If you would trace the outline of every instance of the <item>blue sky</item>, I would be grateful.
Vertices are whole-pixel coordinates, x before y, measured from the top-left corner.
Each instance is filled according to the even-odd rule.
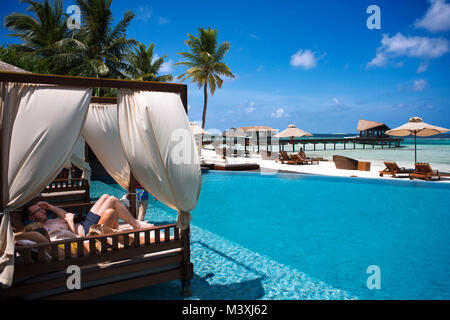
[[[177,53],[188,50],[184,42],[188,33],[197,35],[199,27],[210,27],[219,30],[219,42],[227,41],[232,44],[225,61],[237,77],[232,80],[226,80],[222,88],[209,98],[206,127],[223,130],[230,127],[268,125],[281,130],[292,124],[312,133],[355,133],[357,122],[361,118],[385,123],[392,128],[404,123],[412,116],[420,116],[427,122],[450,129],[450,3],[444,0],[348,1],[325,0],[319,1],[208,1],[204,0],[176,1],[112,0],[112,7],[115,18],[120,19],[127,9],[137,14],[129,29],[128,36],[146,44],[155,43],[158,56],[168,55],[165,70],[178,77],[185,68],[172,65],[182,59]],[[204,93],[195,85],[189,85],[189,117],[192,121],[201,120]],[[366,22],[370,15],[365,12],[370,5],[378,5],[381,13],[381,29],[367,29]],[[2,3],[0,14],[1,18],[13,11],[24,11],[27,5],[14,0]],[[9,31],[2,27],[0,35],[4,44],[15,40],[5,36]],[[64,5],[68,7],[73,1],[65,0]]]

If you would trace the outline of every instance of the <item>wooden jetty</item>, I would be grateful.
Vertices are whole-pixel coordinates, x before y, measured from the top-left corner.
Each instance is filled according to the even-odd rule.
[[[324,146],[323,150],[336,150],[336,145],[342,144],[344,150],[349,149],[356,149],[356,145],[362,145],[362,149],[369,147],[375,148],[375,146],[379,146],[382,148],[398,148],[403,140],[402,138],[384,137],[345,137],[343,138],[326,138],[302,139],[302,138],[290,140],[279,140],[280,149],[285,150],[286,146],[291,145],[293,150],[297,144],[303,145],[303,150],[306,150],[306,145],[313,145],[313,151],[315,151],[317,145],[322,145]],[[328,145],[331,145],[331,147],[327,148]]]

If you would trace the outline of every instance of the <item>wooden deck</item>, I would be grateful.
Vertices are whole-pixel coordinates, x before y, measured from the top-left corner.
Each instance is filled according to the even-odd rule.
[[[357,149],[357,145],[362,145],[362,149],[365,149],[367,147],[375,148],[376,145],[382,148],[396,148],[400,147],[400,143],[403,142],[403,138],[379,137],[374,138],[366,137],[351,137],[347,138],[328,138],[306,139],[283,140],[279,140],[280,149],[284,150],[288,146],[296,145],[301,144],[304,150],[315,151],[317,145],[323,145],[324,150],[336,150],[336,145],[343,145],[343,150],[350,149]],[[306,145],[313,145],[313,149],[306,149]]]
[[[253,163],[229,164],[231,163],[226,164],[216,163],[215,163],[213,167],[213,170],[226,171],[242,171],[257,170],[260,168],[259,164]]]

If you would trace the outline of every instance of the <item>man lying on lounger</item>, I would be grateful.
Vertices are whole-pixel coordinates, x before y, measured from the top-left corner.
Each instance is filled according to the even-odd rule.
[[[135,219],[121,201],[114,196],[110,196],[105,194],[97,201],[85,218],[81,223],[74,223],[74,219],[75,215],[60,208],[52,205],[46,202],[39,202],[24,208],[22,212],[24,221],[28,220],[41,223],[51,236],[55,233],[70,232],[76,235],[83,237],[88,235],[90,226],[97,224],[102,224],[114,229],[119,229],[119,219],[121,219],[130,225],[133,229],[148,228],[154,226],[152,225]],[[57,218],[49,219],[47,215],[47,209],[57,215]]]

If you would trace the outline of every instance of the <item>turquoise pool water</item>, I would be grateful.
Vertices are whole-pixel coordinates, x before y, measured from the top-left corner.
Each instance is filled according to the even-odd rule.
[[[219,267],[226,262],[239,256],[243,264],[254,260],[252,270],[268,270],[276,264],[283,266],[265,274],[261,293],[249,298],[313,298],[317,299],[357,297],[361,299],[450,299],[450,253],[448,247],[450,243],[450,185],[425,182],[396,181],[308,176],[291,174],[263,175],[256,173],[224,173],[214,172],[203,175],[203,184],[198,206],[192,213],[194,227],[211,233],[216,237],[214,253],[226,250],[235,252],[230,255],[221,254],[219,259],[213,263],[204,251],[195,249],[214,246],[204,242],[204,234],[193,230],[193,257],[196,275],[201,275],[204,269]],[[381,289],[368,290],[367,285],[367,268],[373,264],[380,268]],[[154,220],[162,219],[158,212],[174,218],[176,214],[159,203],[153,203],[148,212],[147,219]],[[226,283],[241,283],[236,278],[240,273],[232,273],[231,269],[215,270],[222,277],[216,281]],[[267,293],[275,286],[279,286],[282,281],[284,286],[275,293]],[[302,280],[305,274],[310,280],[306,286]],[[285,278],[297,272],[303,276]],[[222,298],[203,295],[199,298]],[[231,250],[228,242],[237,245]],[[281,277],[283,281],[266,278]],[[321,285],[310,285],[315,281]],[[248,298],[238,295],[234,298]],[[288,290],[290,295],[282,295]],[[149,298],[156,297],[150,293]]]
[[[284,174],[273,176],[266,176],[255,173],[211,173],[204,175],[202,192],[197,209],[193,213],[195,224],[272,258],[277,261],[295,268],[336,288],[345,290],[363,299],[450,299],[450,253],[448,247],[450,243],[450,185],[404,181],[383,181],[364,179],[339,178]],[[379,266],[381,273],[381,290],[371,290],[367,289],[367,268],[370,264]]]

